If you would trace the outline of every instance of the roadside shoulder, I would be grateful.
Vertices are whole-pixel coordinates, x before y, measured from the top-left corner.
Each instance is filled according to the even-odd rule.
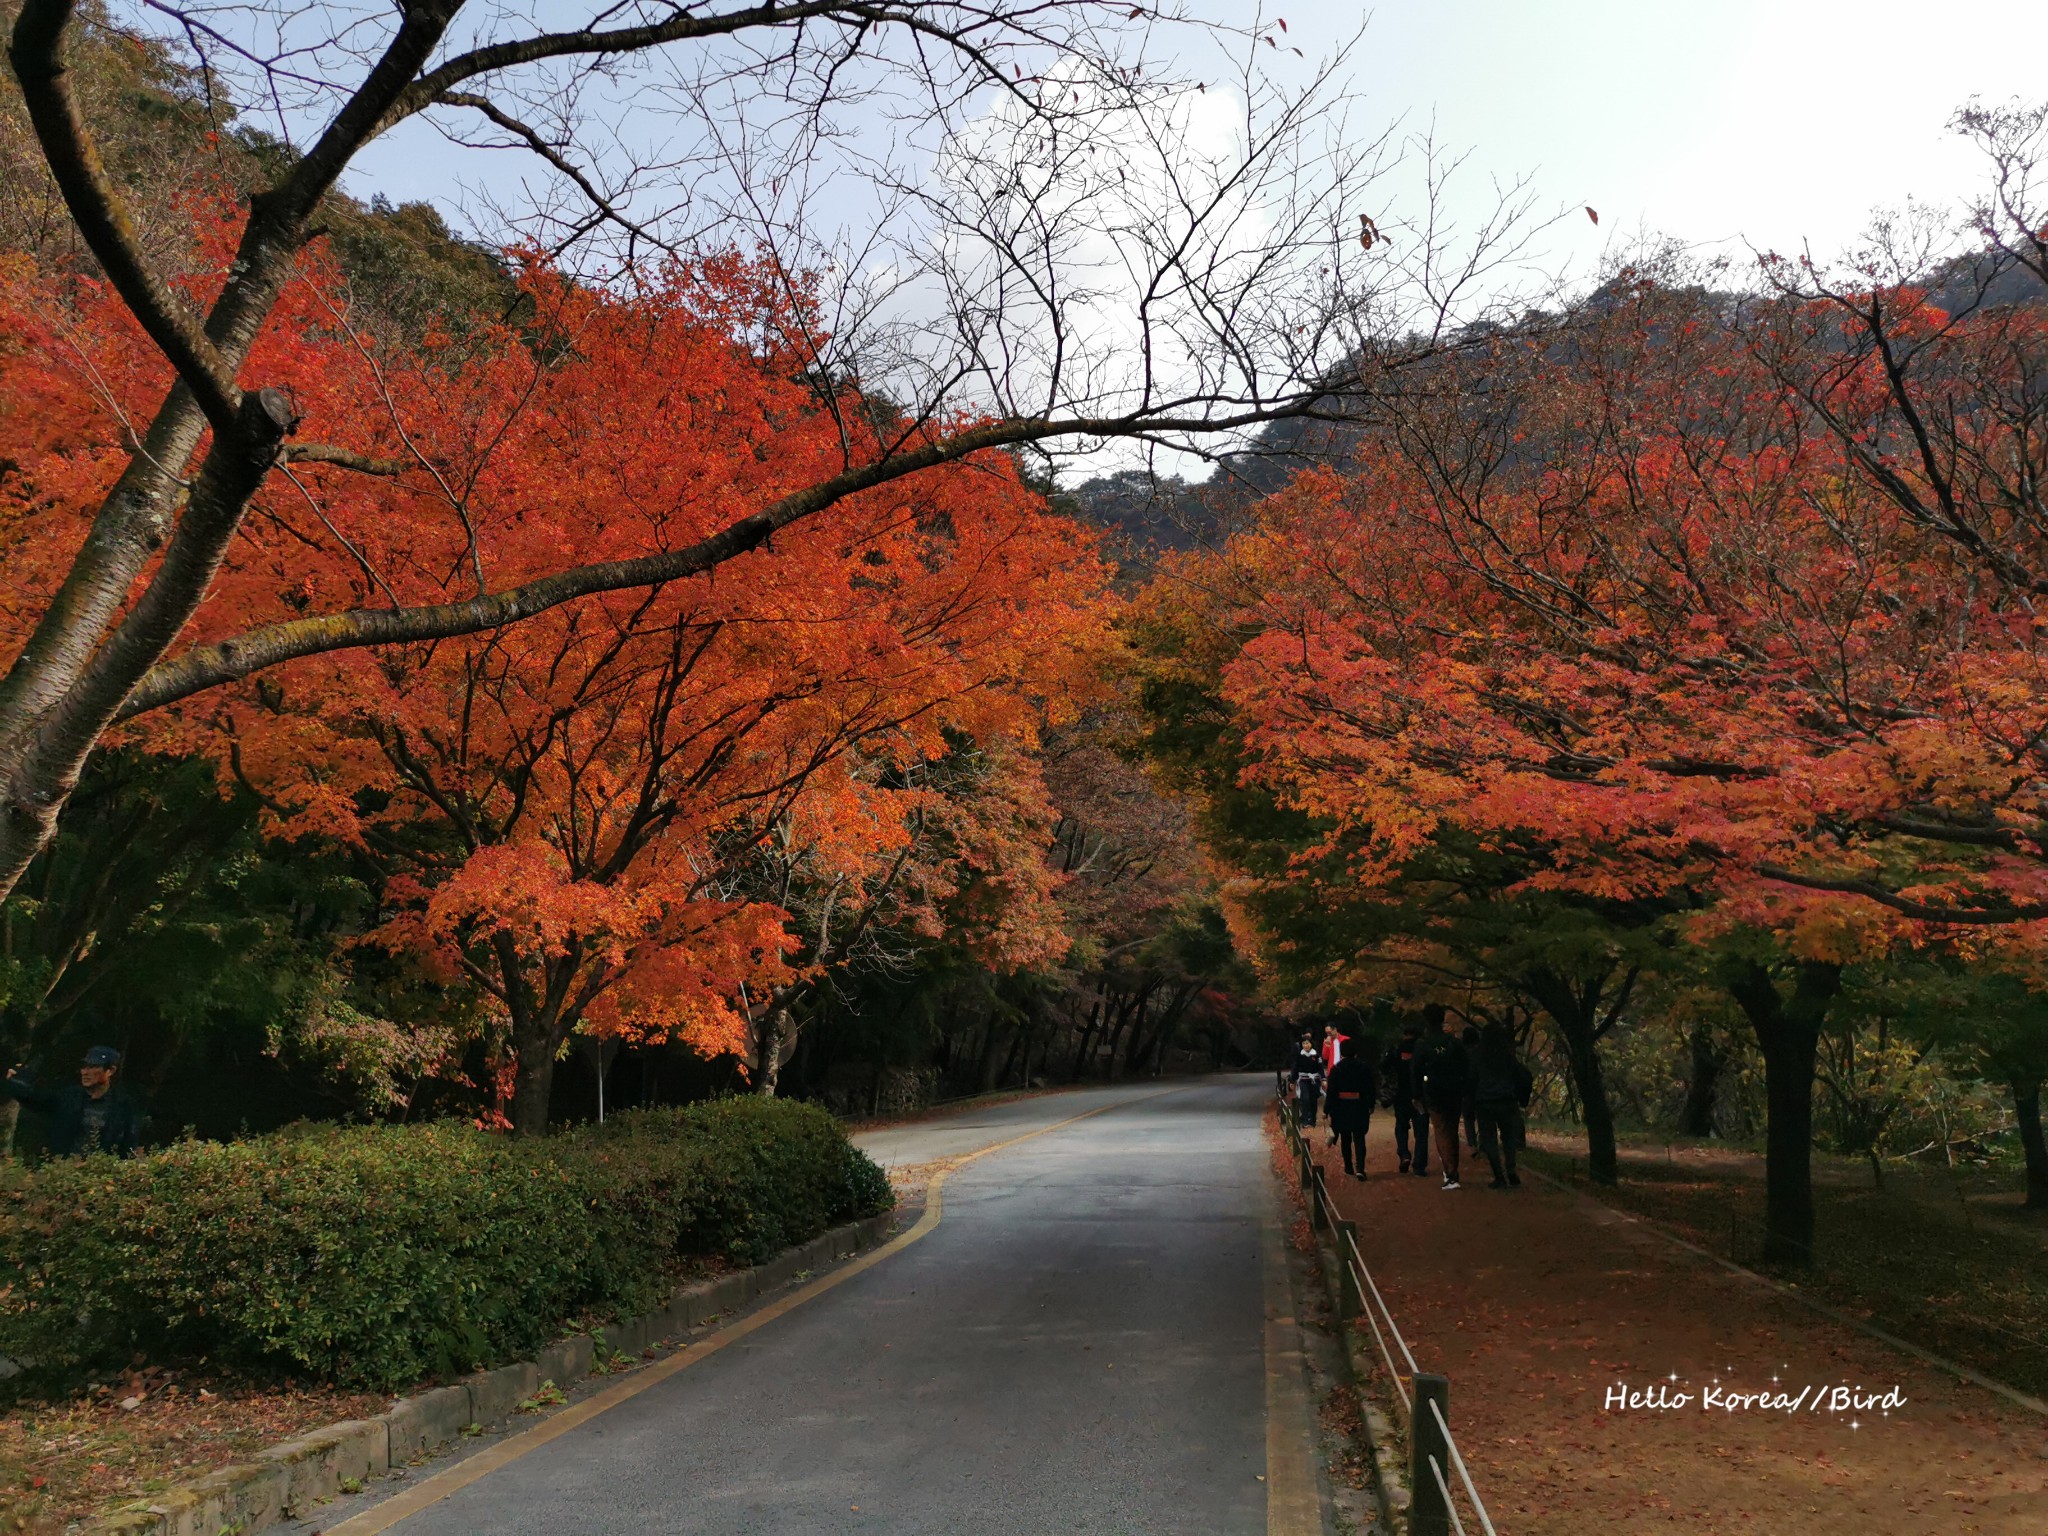
[[[244,1533],[316,1518],[292,1529],[327,1527],[402,1491],[414,1470],[431,1460],[458,1461],[609,1384],[605,1381],[654,1363],[772,1295],[886,1242],[906,1217],[898,1209],[832,1230],[763,1264],[679,1288],[661,1310],[557,1341],[530,1360],[473,1373],[456,1382],[399,1400],[375,1417],[323,1426],[83,1527],[90,1536],[214,1536],[224,1528]]]

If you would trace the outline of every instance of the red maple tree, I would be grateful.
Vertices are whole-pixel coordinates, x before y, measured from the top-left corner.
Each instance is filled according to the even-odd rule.
[[[148,716],[152,745],[208,752],[265,798],[280,832],[336,838],[371,851],[387,871],[394,907],[376,938],[424,955],[488,996],[512,1043],[514,1128],[544,1127],[554,1065],[573,1029],[683,1037],[701,1049],[753,1055],[741,992],[776,998],[830,954],[806,953],[782,906],[739,877],[774,831],[806,826],[842,878],[890,861],[928,808],[897,786],[965,742],[1022,743],[1088,679],[1104,574],[1082,529],[1056,516],[998,453],[862,492],[695,577],[597,596],[488,633],[316,655]],[[332,273],[313,263],[287,290],[260,347],[289,351],[301,415],[350,447],[344,463],[302,457],[262,488],[191,626],[195,644],[334,608],[365,612],[460,602],[515,588],[554,568],[687,547],[842,464],[849,435],[888,433],[889,412],[845,394],[825,411],[795,357],[779,349],[790,288],[767,266],[730,254],[669,267],[634,293],[597,292],[534,265],[513,322],[414,348],[362,331]],[[61,295],[25,274],[7,292],[19,348],[5,362],[0,397],[41,403],[11,417],[7,617],[19,636],[86,528],[95,489],[123,448],[99,426],[163,383],[122,307],[89,281]]]
[[[1231,598],[1222,617],[1244,636],[1224,676],[1259,778],[1331,829],[1330,846],[1358,850],[1357,879],[1389,881],[1445,827],[1546,849],[1527,886],[1620,900],[1678,895],[1705,910],[1694,928],[1746,926],[1776,934],[1796,962],[1788,991],[1753,966],[1730,978],[1771,1072],[1772,1252],[1795,1257],[1811,1238],[1806,1183],[1814,1045],[1842,963],[1905,936],[2036,954],[2048,912],[2048,855],[2041,801],[2048,706],[2041,629],[2022,588],[1987,578],[1988,554],[1923,512],[1941,494],[1927,480],[1887,486],[1866,451],[1870,420],[1894,408],[1881,356],[1832,354],[1825,395],[1791,389],[1759,328],[1799,331],[1809,365],[1821,322],[1798,301],[1730,321],[1730,301],[1638,276],[1615,284],[1561,326],[1500,338],[1388,429],[1369,434],[1345,470],[1302,475],[1200,579]],[[1975,365],[2048,357],[2040,318],[2000,313]],[[1972,418],[1982,463],[2039,451],[1996,410]],[[1973,345],[1924,302],[1899,323]],[[1956,937],[1963,923],[1996,924],[1972,940]]]

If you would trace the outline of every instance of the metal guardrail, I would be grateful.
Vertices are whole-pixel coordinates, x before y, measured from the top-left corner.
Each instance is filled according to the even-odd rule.
[[[1421,1371],[1359,1250],[1356,1224],[1339,1216],[1301,1128],[1284,1072],[1276,1082],[1280,1119],[1296,1161],[1312,1228],[1330,1233],[1344,1271],[1339,1289],[1341,1322],[1365,1321],[1407,1420],[1410,1488],[1409,1536],[1471,1536],[1459,1510],[1452,1474],[1483,1536],[1498,1536],[1453,1436],[1447,1418],[1449,1383],[1447,1377]]]

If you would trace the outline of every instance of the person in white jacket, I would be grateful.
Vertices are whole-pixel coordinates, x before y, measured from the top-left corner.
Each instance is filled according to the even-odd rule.
[[[1295,1063],[1291,1071],[1299,1121],[1304,1128],[1314,1126],[1320,1097],[1322,1077],[1322,1061],[1311,1036],[1304,1034],[1301,1038]]]

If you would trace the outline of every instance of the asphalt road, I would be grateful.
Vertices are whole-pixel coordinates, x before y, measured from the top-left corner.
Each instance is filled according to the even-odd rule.
[[[1267,1533],[1269,1396],[1283,1429],[1277,1482],[1302,1481],[1283,1464],[1310,1430],[1287,1378],[1299,1368],[1273,1341],[1287,1306],[1268,1156],[1257,1126],[1268,1080],[1239,1078],[1037,1097],[863,1136],[878,1159],[901,1164],[956,1157],[1052,1125],[1045,1133],[979,1157],[949,1175],[939,1225],[900,1252],[392,1527],[407,1536],[477,1533],[1004,1533]]]
[[[1160,1084],[1095,1087],[1019,1097],[968,1106],[958,1111],[856,1133],[851,1140],[884,1168],[914,1166],[977,1152],[1001,1141],[1111,1105],[1126,1105],[1161,1093]],[[1254,1116],[1270,1092],[1246,1100]],[[1250,1083],[1251,1079],[1221,1079],[1206,1085]]]

